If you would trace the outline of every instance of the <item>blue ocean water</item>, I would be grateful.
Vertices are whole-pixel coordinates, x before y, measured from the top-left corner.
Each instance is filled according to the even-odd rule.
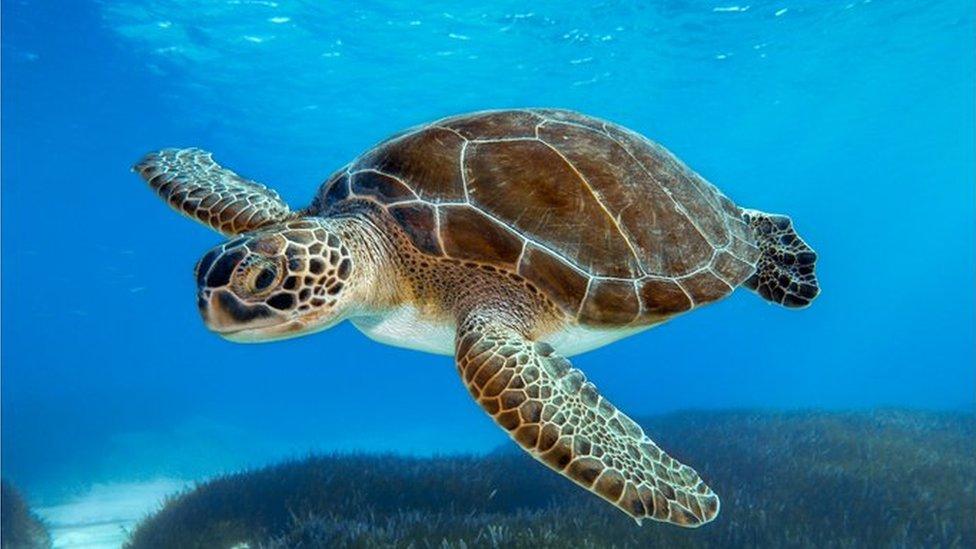
[[[970,1],[849,0],[627,1],[523,3],[219,1],[199,3],[182,0],[61,2],[3,0],[2,11],[2,472],[42,503],[100,484],[165,478],[192,479],[314,450],[389,450],[423,455],[491,450],[506,438],[471,400],[447,358],[376,345],[347,324],[307,338],[256,346],[233,345],[205,331],[196,311],[192,266],[221,237],[167,210],[128,169],[143,153],[166,146],[196,146],[211,150],[222,164],[277,189],[293,207],[304,207],[323,178],[384,137],[424,121],[471,110],[525,106],[567,107],[618,122],[662,143],[743,206],[788,214],[818,253],[822,295],[811,308],[797,312],[774,307],[745,291],[658,328],[574,359],[612,401],[633,415],[702,408],[874,408],[972,409],[974,402],[974,17]]]

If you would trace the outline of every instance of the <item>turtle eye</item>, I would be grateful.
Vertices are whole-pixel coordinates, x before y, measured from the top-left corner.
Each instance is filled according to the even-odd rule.
[[[279,281],[281,271],[276,264],[272,261],[262,258],[249,261],[244,270],[240,278],[238,283],[243,295],[261,296],[272,290]]]
[[[255,290],[260,292],[269,288],[277,277],[276,269],[272,266],[265,266],[260,268],[258,274],[254,277],[253,286]]]

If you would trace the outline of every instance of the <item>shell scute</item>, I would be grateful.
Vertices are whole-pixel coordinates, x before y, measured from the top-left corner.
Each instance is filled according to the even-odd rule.
[[[629,195],[651,210],[642,216],[643,230],[635,229],[635,235],[643,250],[649,254],[648,273],[661,276],[679,276],[703,267],[712,255],[714,243],[726,239],[724,223],[719,219],[712,201],[704,193],[698,194],[689,183],[692,172],[676,162],[666,150],[635,135],[610,124],[604,124],[606,134],[613,144],[613,148],[620,150],[629,160],[626,170],[628,174],[641,174],[629,189]],[[699,223],[702,217],[716,220]]]
[[[541,117],[529,111],[487,111],[489,112],[478,113],[445,119],[436,123],[437,126],[449,128],[471,140],[512,139],[517,138],[535,138],[535,127],[543,121]]]
[[[758,261],[760,254],[759,248],[749,240],[745,240],[737,236],[733,236],[732,241],[728,247],[727,251],[747,264],[753,267]]]
[[[577,112],[560,109],[532,109],[532,112],[542,117],[547,120],[562,122],[586,127],[598,131],[603,131],[603,121]]]
[[[324,183],[321,186],[309,209],[313,213],[321,213],[327,210],[332,206],[339,203],[348,198],[350,193],[349,176],[344,168],[334,174]]]
[[[390,206],[389,212],[403,229],[414,245],[423,252],[434,255],[443,255],[443,251],[439,242],[436,214],[434,207],[420,202]]]
[[[643,310],[648,314],[667,316],[690,310],[694,305],[687,294],[678,283],[673,280],[664,278],[651,278],[639,283],[638,292]]]
[[[727,280],[729,273],[735,273],[747,271],[751,268],[751,264],[726,250],[718,252],[713,262],[712,268],[715,274]]]
[[[371,197],[385,204],[419,198],[416,194],[400,180],[390,175],[370,170],[366,170],[353,173],[351,181],[351,191],[357,195]]]
[[[478,143],[468,145],[465,173],[470,202],[497,218],[508,221],[518,231],[529,239],[572,258],[577,265],[584,270],[600,276],[631,277],[639,275],[640,269],[623,236],[579,175],[551,146],[539,141],[538,140]]]
[[[714,301],[726,296],[731,292],[733,288],[709,270],[705,270],[680,279],[679,280],[680,285],[694,298],[696,306]]]
[[[579,314],[579,320],[586,323],[623,325],[633,322],[637,317],[640,311],[640,305],[635,288],[634,283],[630,281],[612,280],[603,279],[592,282]]]
[[[440,226],[440,235],[445,253],[451,257],[459,259],[514,265],[522,251],[523,241],[511,231],[488,218],[475,209],[468,206],[439,206],[438,211]]]
[[[717,248],[726,246],[729,242],[730,236],[725,221],[726,213],[713,207],[712,203],[705,190],[695,184],[684,183],[685,179],[696,180],[697,177],[689,176],[687,169],[682,167],[671,154],[664,151],[659,169],[655,173],[655,179],[673,200],[673,204],[679,204],[683,215],[694,228],[699,235],[706,239],[710,246]]]
[[[609,139],[606,133],[557,122],[540,127],[540,135],[564,156],[575,167],[604,209],[605,214],[628,244],[632,254],[640,261],[644,274],[669,276],[697,269],[711,254],[712,248],[685,213],[683,203],[673,199],[668,188],[664,186],[664,168],[659,161],[652,170],[645,171],[645,164],[633,155],[624,145]],[[661,238],[666,238],[681,245],[661,246]]]
[[[518,267],[518,273],[538,287],[554,302],[564,310],[575,314],[579,309],[589,282],[589,277],[581,273],[563,261],[532,243],[528,243]]]
[[[465,200],[460,168],[460,155],[464,140],[456,133],[446,129],[434,127],[428,127],[391,140],[378,146],[355,162],[353,170],[370,168],[394,177],[408,184],[421,199],[436,202]]]

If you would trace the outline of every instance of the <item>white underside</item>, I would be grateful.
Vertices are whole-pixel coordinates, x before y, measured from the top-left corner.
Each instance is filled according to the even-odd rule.
[[[648,329],[652,326],[645,326],[624,328],[596,329],[583,326],[570,326],[562,330],[544,337],[543,341],[550,344],[562,356],[569,357],[602,347],[616,341]]]
[[[422,315],[411,305],[380,315],[352,318],[353,325],[368,337],[380,343],[436,354],[453,356],[456,326],[451,322],[433,322]],[[562,330],[551,334],[541,339],[554,347],[559,354],[568,357],[595,349],[650,328],[646,326],[627,328],[595,329],[582,326],[568,326]]]
[[[433,322],[421,315],[413,306],[406,306],[386,313],[373,316],[355,317],[351,319],[352,324],[370,338],[378,342],[398,347],[402,347],[435,354],[454,355],[455,327],[453,323],[441,322]]]

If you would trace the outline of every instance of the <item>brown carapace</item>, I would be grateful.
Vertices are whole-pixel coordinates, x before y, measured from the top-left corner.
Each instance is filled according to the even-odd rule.
[[[167,150],[149,155],[135,168],[173,208],[223,233],[243,236],[209,253],[203,265],[221,276],[198,273],[200,308],[212,329],[238,340],[276,339],[322,329],[346,318],[377,341],[440,353],[453,353],[463,381],[476,401],[532,456],[640,520],[646,518],[694,527],[715,518],[720,502],[693,469],[670,458],[636,424],[607,401],[564,357],[598,347],[724,297],[743,284],[768,300],[789,307],[806,307],[820,292],[814,272],[815,254],[794,231],[789,218],[740,208],[664,148],[625,128],[571,111],[548,109],[520,109],[476,113],[443,119],[403,133],[379,144],[328,178],[307,208],[293,211],[273,191],[215,164],[208,153],[194,149]],[[318,288],[329,276],[305,273],[317,253],[325,265],[330,248],[344,250],[344,285]],[[268,301],[293,296],[287,309]]]
[[[370,151],[329,179],[312,208],[320,216],[344,208],[349,201],[371,201],[385,208],[421,251],[431,255],[489,263],[517,273],[546,293],[558,306],[584,324],[646,324],[725,297],[754,273],[760,252],[739,207],[661,147],[621,127],[575,113],[556,110],[517,110],[449,118],[391,139]]]

